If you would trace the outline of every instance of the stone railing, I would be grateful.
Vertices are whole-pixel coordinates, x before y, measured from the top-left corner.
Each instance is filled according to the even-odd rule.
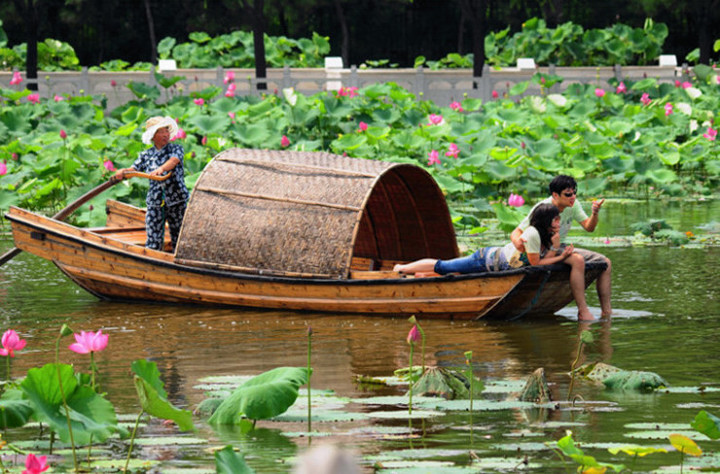
[[[686,79],[687,66],[563,67],[508,68],[492,69],[486,66],[481,77],[474,78],[470,69],[429,70],[425,68],[383,69],[333,68],[300,68],[268,69],[265,81],[269,94],[290,87],[307,95],[343,87],[363,87],[374,83],[395,82],[417,95],[418,99],[431,100],[441,106],[466,97],[475,97],[490,101],[494,90],[501,95],[509,90],[514,84],[531,79],[536,72],[557,75],[565,79],[546,92],[560,92],[573,83],[591,83],[610,91],[609,80],[655,78],[662,82],[672,82]],[[164,90],[155,79],[155,70],[123,72],[91,71],[84,67],[82,71],[38,72],[38,91],[43,98],[51,98],[58,94],[82,95],[106,95],[109,110],[136,98],[126,85],[131,82],[156,85],[161,91],[160,103],[177,94],[189,94],[213,85],[225,89],[224,78],[227,70],[235,73],[236,95],[259,94],[254,69],[180,69],[160,72],[166,77],[185,76],[174,86]],[[10,81],[13,72],[2,71],[0,75],[0,86],[5,87]],[[531,83],[524,95],[541,94],[541,86]],[[19,86],[8,86],[16,89],[26,87],[28,83],[26,78]]]

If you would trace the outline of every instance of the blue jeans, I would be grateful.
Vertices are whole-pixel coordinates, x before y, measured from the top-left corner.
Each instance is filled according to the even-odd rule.
[[[502,247],[486,247],[476,251],[472,255],[449,260],[438,260],[435,265],[434,272],[443,275],[450,273],[459,273],[463,274],[470,273],[480,273],[495,270],[495,254],[502,251]],[[501,254],[499,255],[498,266],[498,270],[504,270],[508,268],[507,263]]]

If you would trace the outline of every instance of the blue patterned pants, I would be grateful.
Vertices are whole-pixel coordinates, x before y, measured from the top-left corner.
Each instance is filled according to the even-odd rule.
[[[163,250],[165,222],[167,220],[170,232],[172,247],[172,252],[175,249],[181,226],[187,203],[182,202],[171,206],[153,207],[147,207],[146,220],[146,228],[147,236],[146,247],[157,250]]]

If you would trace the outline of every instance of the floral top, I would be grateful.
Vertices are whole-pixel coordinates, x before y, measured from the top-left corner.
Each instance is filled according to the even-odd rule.
[[[167,206],[171,206],[188,200],[189,194],[184,182],[184,171],[183,166],[184,150],[181,145],[174,143],[170,143],[159,150],[154,146],[147,150],[141,153],[132,166],[135,170],[148,173],[158,168],[174,156],[178,158],[180,162],[172,171],[172,176],[168,179],[164,181],[160,181],[150,180],[150,185],[146,200],[147,207],[161,207],[164,201]]]

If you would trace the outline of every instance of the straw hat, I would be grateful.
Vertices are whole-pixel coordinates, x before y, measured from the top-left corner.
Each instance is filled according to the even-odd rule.
[[[169,127],[170,135],[171,140],[178,132],[178,126],[175,120],[168,116],[163,117],[161,116],[156,116],[148,119],[145,124],[145,131],[142,136],[142,142],[145,144],[151,144],[155,134],[160,128]]]

